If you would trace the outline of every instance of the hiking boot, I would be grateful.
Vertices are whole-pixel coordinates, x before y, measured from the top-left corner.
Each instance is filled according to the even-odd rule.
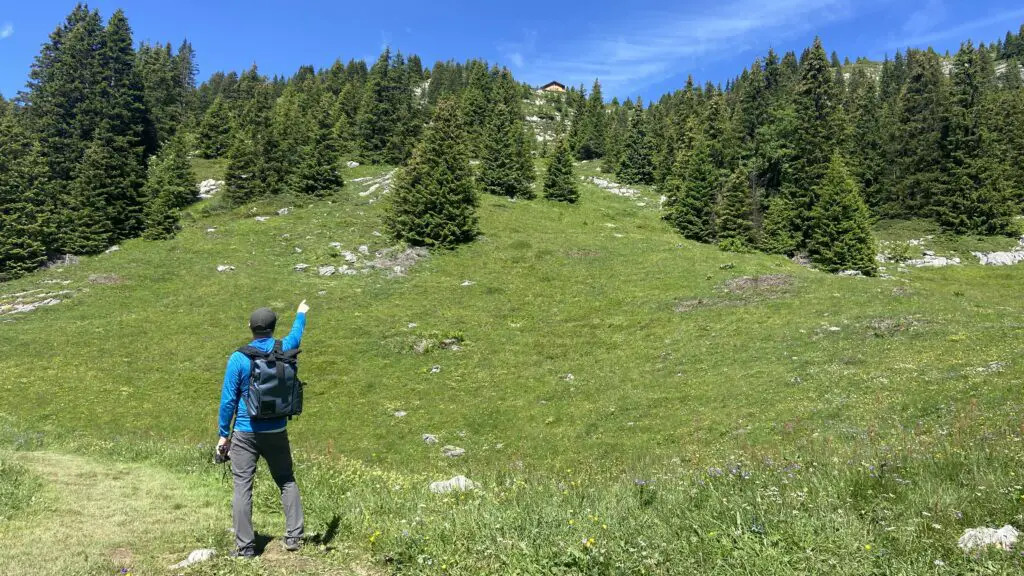
[[[236,558],[251,559],[255,558],[255,553],[254,549],[250,548],[245,548],[243,549],[236,549],[231,552],[228,556],[231,558]]]
[[[301,539],[297,537],[286,537],[284,540],[284,549],[290,552],[298,551],[301,547]]]

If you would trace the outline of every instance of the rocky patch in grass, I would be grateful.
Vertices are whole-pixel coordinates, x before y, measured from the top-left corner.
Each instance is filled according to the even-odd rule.
[[[971,253],[978,258],[980,264],[990,266],[1000,266],[1013,265],[1024,262],[1024,236],[1018,240],[1018,245],[1009,251],[992,252],[988,253],[976,252]]]
[[[879,338],[892,337],[902,333],[914,330],[926,323],[922,318],[915,316],[908,316],[906,317],[883,317],[870,320],[865,323],[865,327],[870,334]]]
[[[455,333],[446,335],[442,335],[438,333],[433,333],[425,337],[417,339],[412,348],[416,354],[426,354],[437,350],[462,351],[464,340],[462,333]]]
[[[791,286],[793,283],[793,277],[785,274],[772,274],[754,277],[745,276],[728,280],[722,286],[727,292],[735,294],[744,294],[754,292],[769,292],[774,291]]]
[[[48,291],[44,289],[37,289],[12,294],[0,295],[0,316],[4,316],[31,312],[40,308],[56,305],[73,296],[75,291],[71,290],[53,291]]]

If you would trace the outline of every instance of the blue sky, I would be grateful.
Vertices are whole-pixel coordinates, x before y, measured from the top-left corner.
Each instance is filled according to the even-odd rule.
[[[890,2],[879,0],[723,0],[701,3],[667,0],[577,0],[570,2],[519,0],[512,2],[457,2],[394,0],[386,2],[195,0],[156,2],[148,0],[99,0],[88,3],[106,17],[119,7],[125,9],[137,40],[181,42],[187,36],[197,50],[201,79],[220,69],[243,69],[255,61],[266,74],[289,74],[302,64],[329,66],[337,57],[374,59],[384,45],[419,54],[427,65],[438,59],[478,57],[508,65],[519,79],[538,84],[552,80],[589,86],[599,76],[608,96],[641,95],[648,99],[681,86],[689,73],[699,81],[725,82],[769,48],[800,51],[819,33],[828,51],[836,50],[842,56],[880,58],[900,47],[933,45],[937,50],[955,50],[962,39],[991,42],[1024,23],[1024,6],[1017,0]],[[0,1],[0,93],[10,97],[23,87],[32,61],[41,44],[75,4],[71,1],[38,0],[25,2]]]

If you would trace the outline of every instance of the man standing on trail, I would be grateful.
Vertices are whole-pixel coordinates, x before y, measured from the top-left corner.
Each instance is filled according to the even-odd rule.
[[[234,482],[233,515],[236,548],[232,556],[250,558],[255,556],[254,533],[252,522],[252,490],[258,459],[263,456],[280,491],[286,520],[285,549],[291,551],[299,550],[304,531],[304,517],[299,491],[295,481],[290,447],[286,429],[288,417],[265,417],[258,414],[269,407],[274,408],[275,397],[259,403],[264,406],[254,408],[249,397],[251,386],[255,386],[260,377],[274,379],[275,375],[282,380],[290,378],[292,385],[296,383],[294,358],[301,341],[309,308],[304,299],[298,307],[296,317],[290,333],[278,343],[273,337],[277,316],[270,308],[260,308],[252,313],[249,323],[253,338],[251,344],[230,355],[224,378],[219,413],[219,431],[218,454],[229,457]],[[264,359],[291,357],[291,372],[284,378],[284,367],[271,365],[269,372]],[[261,371],[257,379],[253,378],[253,371]],[[297,403],[301,412],[301,395]]]

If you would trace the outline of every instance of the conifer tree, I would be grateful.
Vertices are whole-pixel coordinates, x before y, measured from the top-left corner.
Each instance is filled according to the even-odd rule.
[[[642,102],[639,98],[629,120],[628,133],[624,142],[624,148],[617,174],[622,181],[627,184],[651,184],[654,180],[654,145],[648,134],[646,116]]]
[[[320,113],[313,131],[313,139],[300,150],[298,166],[292,178],[292,189],[302,194],[315,197],[322,197],[338,191],[343,187],[344,182],[340,167],[340,157],[329,110],[330,94],[323,96],[323,102],[320,106]]]
[[[188,151],[184,136],[179,133],[168,143],[161,150],[157,155],[150,158],[146,186],[144,191],[149,201],[146,211],[146,228],[142,237],[153,240],[173,238],[177,230],[181,211],[195,200],[195,177],[188,158]]]
[[[816,201],[814,191],[827,170],[831,157],[841,149],[844,130],[841,103],[841,96],[835,83],[834,74],[820,39],[816,38],[814,43],[800,63],[800,81],[796,88],[794,99],[797,123],[793,138],[794,154],[788,170],[789,196],[794,200],[797,216],[800,223],[804,242],[809,239],[810,214]]]
[[[544,195],[546,199],[571,203],[578,202],[579,194],[574,171],[572,153],[569,147],[567,138],[563,137],[557,143],[552,157],[549,163],[545,177],[544,188]]]
[[[65,253],[84,255],[100,253],[116,241],[117,232],[110,216],[110,206],[107,199],[118,196],[117,181],[109,176],[119,171],[121,159],[112,148],[97,140],[87,148],[82,161],[77,165],[65,200],[68,210],[58,224],[61,228],[60,250]]]
[[[200,157],[207,159],[221,158],[226,155],[231,143],[231,120],[222,96],[217,96],[204,115],[197,132],[198,148]]]
[[[390,232],[396,239],[418,246],[447,248],[471,241],[478,233],[478,218],[476,214],[478,199],[468,155],[464,147],[465,133],[458,105],[450,98],[438,102],[430,125],[415,148],[410,163],[398,174],[387,208],[385,222]]]
[[[518,90],[510,74],[505,69],[493,89],[495,103],[490,112],[481,148],[479,180],[483,191],[497,195],[528,199],[534,196],[532,187],[534,170],[532,156],[528,146]]]
[[[614,174],[618,172],[628,128],[628,121],[629,107],[619,105],[617,99],[613,99],[609,115],[604,156],[602,160],[601,169],[604,173]]]
[[[870,276],[877,272],[875,240],[872,235],[869,211],[861,196],[856,183],[847,170],[840,156],[836,153],[829,165],[828,170],[816,191],[818,200],[812,213],[812,232],[809,249],[812,260],[819,267],[830,272],[846,270],[855,270]]]
[[[770,199],[764,216],[758,247],[761,251],[771,254],[792,255],[797,251],[799,242],[799,231],[793,230],[796,218],[794,206],[785,196],[780,194]]]
[[[0,282],[10,280],[39,267],[46,259],[46,244],[48,236],[44,198],[47,171],[38,146],[33,144],[13,110],[0,98]]]
[[[719,171],[712,162],[709,143],[703,135],[697,135],[692,144],[692,151],[687,155],[682,151],[678,152],[676,162],[672,172],[661,187],[661,193],[667,197],[666,205],[668,209],[664,217],[669,222],[687,239],[705,243],[711,243],[716,237],[714,216],[716,199],[721,188],[721,179]]]
[[[489,104],[491,88],[486,64],[479,61],[471,61],[468,66],[468,84],[462,94],[460,101],[460,114],[466,124],[468,150],[472,157],[480,158],[484,152],[483,149],[490,108]]]
[[[589,160],[602,157],[604,153],[607,134],[606,124],[606,116],[600,82],[595,80],[588,98],[575,119],[573,127],[575,134],[574,138],[577,142],[576,155],[579,160]]]
[[[898,146],[901,152],[896,160],[899,177],[894,183],[893,212],[901,216],[928,216],[928,208],[934,201],[933,195],[943,184],[943,159],[942,140],[947,114],[947,95],[946,78],[942,71],[938,55],[932,50],[924,51],[912,50],[907,53],[906,86],[899,100]]]
[[[756,243],[751,192],[750,177],[747,169],[741,167],[736,169],[724,184],[721,194],[716,207],[715,220],[715,226],[719,246],[730,251],[741,251],[753,247]]]
[[[390,77],[391,67],[390,49],[385,49],[371,69],[365,85],[361,104],[356,120],[356,129],[359,141],[360,155],[363,162],[379,164],[387,161],[386,149],[395,128],[394,119],[393,100],[388,92],[393,88]]]

